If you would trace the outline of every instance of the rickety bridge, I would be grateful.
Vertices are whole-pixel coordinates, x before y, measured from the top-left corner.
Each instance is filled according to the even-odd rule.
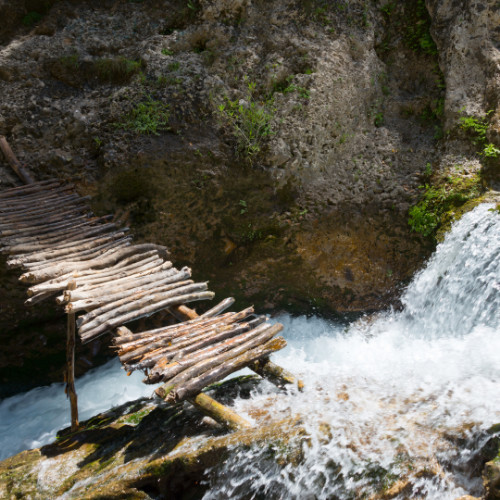
[[[0,251],[9,255],[8,267],[21,269],[20,281],[28,285],[26,305],[31,305],[53,298],[63,307],[68,316],[66,388],[71,403],[72,427],[75,431],[78,426],[77,398],[74,383],[75,329],[83,344],[109,332],[114,332],[113,342],[120,360],[127,371],[142,370],[146,374],[145,383],[163,383],[155,392],[169,402],[189,401],[207,414],[231,428],[247,427],[251,424],[201,391],[205,388],[246,366],[277,384],[302,384],[295,377],[269,360],[270,354],[285,347],[287,342],[277,334],[283,330],[282,324],[271,324],[265,315],[256,315],[252,306],[239,312],[224,312],[235,303],[231,297],[200,315],[184,304],[215,298],[206,283],[192,281],[190,268],[176,269],[168,259],[168,249],[155,244],[134,244],[127,228],[118,226],[112,216],[96,217],[88,206],[88,198],[79,196],[73,185],[56,179],[35,182],[18,161],[4,138],[0,136],[0,146],[8,162],[26,185],[0,192]],[[166,310],[180,322],[135,334],[122,325]]]

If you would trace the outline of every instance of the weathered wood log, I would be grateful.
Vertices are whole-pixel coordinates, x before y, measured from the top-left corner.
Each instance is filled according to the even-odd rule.
[[[97,275],[88,277],[84,279],[79,280],[79,291],[96,291],[98,296],[100,294],[100,290],[109,287],[108,283],[112,282],[114,287],[116,281],[123,279],[136,279],[161,272],[169,269],[172,263],[163,261],[164,260],[159,258],[151,261],[128,272],[117,270],[113,273],[102,276]],[[68,302],[70,297],[73,301],[76,299],[69,294],[64,298],[64,302]],[[173,267],[171,273],[176,271]]]
[[[119,293],[109,296],[103,296],[99,298],[93,299],[82,300],[69,303],[65,306],[65,312],[78,312],[83,310],[93,312],[97,309],[101,309],[111,302],[118,304],[122,304],[127,303],[131,300],[135,300],[140,292],[138,288],[134,293],[130,291],[124,297],[124,293]],[[158,287],[152,285],[150,289],[144,291],[144,295],[151,293],[151,289],[156,292],[180,289],[181,288],[188,285],[194,284],[193,280],[186,280],[182,281],[176,281],[166,286]]]
[[[106,234],[86,234],[86,231],[106,224],[102,224],[97,226],[88,226],[80,229],[81,233],[85,233],[79,240],[57,242],[49,245],[44,245],[39,242],[27,244],[23,246],[19,245],[19,249],[23,255],[17,257],[20,261],[35,260],[38,255],[43,258],[46,254],[50,255],[54,253],[81,245],[87,245],[101,238],[110,238],[116,233],[127,233],[130,228],[126,227],[114,230],[112,227]],[[98,242],[93,245],[96,246],[100,243]],[[87,248],[91,248],[89,245]]]
[[[145,381],[148,383],[168,382],[172,388],[182,384],[227,361],[243,353],[248,350],[263,344],[283,330],[283,326],[280,324],[271,325],[267,324],[249,331],[238,336],[196,352],[192,355],[162,366],[158,364],[152,369]]]
[[[123,348],[118,351],[118,355],[122,364],[131,364],[142,359],[147,360],[149,353],[157,359],[158,355],[161,350],[162,357],[172,352],[174,357],[181,347],[186,347],[190,345],[199,344],[200,340],[209,338],[212,342],[216,342],[217,334],[224,332],[224,337],[234,336],[232,332],[239,328],[245,330],[250,328],[249,323],[237,324],[239,323],[227,324],[214,323],[216,324],[195,328],[191,327],[187,334],[176,335],[176,337],[160,337],[146,343],[142,342],[130,348]]]
[[[228,297],[212,308],[208,310],[200,316],[204,318],[216,316],[218,315],[233,305],[235,301],[235,299],[231,297]]]
[[[87,257],[105,247],[108,248],[110,244],[116,241],[125,239],[126,231],[116,231],[103,236],[91,237],[80,241],[80,243],[74,245],[66,244],[59,246],[51,247],[47,250],[43,251],[27,253],[7,261],[7,266],[11,268],[24,266],[31,268],[37,267],[40,265],[44,265],[48,262],[52,263],[57,260],[75,260],[75,257]],[[131,241],[133,237],[127,237],[127,241]]]
[[[291,373],[275,364],[269,360],[262,359],[258,364],[252,364],[256,368],[255,372],[264,377],[268,378],[271,382],[280,387],[284,385],[291,384],[297,386],[299,390],[303,389],[304,385],[302,380],[298,379]],[[198,317],[197,313],[193,310],[183,305],[181,310],[181,307],[176,308],[176,315],[186,318],[193,319]]]
[[[79,205],[89,200],[90,196],[82,197],[75,193],[71,193],[63,196],[44,198],[39,201],[35,204],[30,203],[28,208],[23,204],[20,206],[15,206],[10,204],[0,208],[0,218],[2,221],[17,220],[24,220],[44,213],[59,212],[63,209],[67,209],[73,206]]]
[[[16,244],[33,243],[54,237],[54,234],[60,231],[71,229],[77,226],[93,225],[99,219],[95,217],[89,217],[85,214],[78,213],[64,218],[64,220],[59,220],[52,222],[45,221],[43,224],[38,224],[21,228],[18,224],[14,229],[5,230],[1,230],[2,241],[8,241],[8,244]]]
[[[188,267],[180,271],[174,268],[170,268],[159,272],[136,278],[123,278],[115,281],[108,285],[101,283],[91,287],[82,287],[82,289],[71,292],[65,292],[60,303],[84,300],[100,299],[104,297],[118,295],[122,297],[128,296],[142,291],[147,292],[161,286],[166,286],[175,282],[184,280],[190,277],[190,271]]]
[[[73,219],[77,218],[82,219],[85,217],[85,221],[88,221],[93,215],[91,211],[88,207],[84,206],[78,207],[72,207],[66,211],[54,214],[46,214],[42,213],[32,218],[24,218],[18,221],[10,221],[0,222],[0,232],[3,237],[12,237],[14,236],[18,238],[26,236],[26,233],[30,233],[38,229],[41,237],[45,227],[52,231],[54,226],[69,222]]]
[[[6,140],[5,136],[0,136],[0,147],[8,163],[18,176],[22,180],[27,184],[33,183],[35,181],[32,177],[28,172],[21,164],[14,154],[12,150]]]
[[[98,258],[102,255],[108,254],[130,246],[132,242],[132,236],[128,236],[110,242],[95,248],[88,250],[77,252],[67,259],[63,256],[48,260],[34,263],[24,264],[22,267],[30,272],[34,272],[45,269],[48,266],[55,266],[63,264],[67,262],[73,262],[84,263]]]
[[[56,292],[41,292],[43,293],[36,294],[29,298],[24,302],[26,306],[32,306],[42,301],[54,296]]]
[[[189,400],[189,402],[204,413],[218,422],[232,430],[236,430],[253,427],[250,423],[231,409],[219,403],[215,400],[204,393],[200,393]]]
[[[174,339],[182,337],[183,340],[196,335],[204,333],[210,329],[232,324],[244,320],[254,312],[253,306],[236,313],[227,313],[214,318],[204,318],[198,317],[180,324],[171,325],[153,330],[136,334],[131,338],[124,336],[114,338],[115,345],[119,347],[120,353],[123,353],[133,349],[145,343],[160,340],[173,341]]]
[[[159,348],[146,354],[139,360],[135,360],[128,365],[129,370],[145,369],[153,367],[160,359],[164,358],[169,362],[175,359],[181,359],[191,353],[210,345],[236,336],[251,329],[249,324],[244,322],[218,327],[204,333],[198,337],[192,338],[182,338],[178,339],[178,344],[173,341],[171,345]],[[119,357],[122,364],[124,357]]]
[[[80,289],[65,294],[64,299],[67,302],[73,302],[77,300],[82,300],[91,299],[105,295],[110,295],[140,287],[149,285],[153,283],[158,283],[158,285],[188,278],[192,275],[190,268],[184,268],[180,271],[173,267],[171,262],[167,261],[162,264],[158,272],[148,273],[141,276],[126,276],[123,278],[115,279],[109,283],[104,283],[84,284]]]
[[[75,347],[75,317],[73,314],[69,314],[67,318],[67,338],[66,361],[66,393],[70,400],[71,414],[71,429],[74,433],[78,428],[79,424],[78,419],[78,415],[77,396],[75,388],[74,379]],[[73,282],[69,282],[67,287],[70,289],[74,289],[77,285]]]
[[[45,208],[41,207],[36,209],[23,211],[24,212],[4,213],[0,213],[1,225],[2,228],[10,224],[26,224],[45,217],[50,218],[56,217],[62,220],[65,214],[77,210],[84,211],[89,210],[87,200],[88,202],[89,197],[80,197],[76,195],[73,195],[65,198],[62,202],[58,203],[53,206]]]
[[[131,254],[137,252],[137,253],[148,250],[156,250],[160,253],[167,254],[167,249],[161,246],[152,244],[141,244],[139,245],[131,245],[125,248],[107,253],[98,258],[83,262],[70,262],[63,264],[59,264],[56,266],[48,266],[47,268],[33,272],[27,272],[20,276],[20,281],[26,283],[36,283],[52,279],[71,272],[94,268],[103,268],[115,264],[124,257],[128,257]]]
[[[296,378],[292,373],[270,361],[270,359],[266,358],[254,362],[248,365],[250,369],[262,377],[266,378],[279,387],[289,384],[290,385],[295,385],[299,391],[303,391],[304,385],[302,380]]]
[[[90,228],[104,225],[103,223],[109,222],[111,216],[95,217],[90,219],[84,216],[79,216],[65,221],[61,223],[49,224],[23,232],[21,236],[18,234],[3,236],[4,247],[10,253],[14,253],[23,252],[31,250],[35,251],[38,248],[45,248],[48,244],[46,240],[50,240],[56,236],[60,236],[62,232],[66,230],[77,231],[83,231]]]
[[[124,352],[136,346],[162,338],[167,337],[173,338],[183,334],[193,328],[200,328],[216,324],[222,324],[223,320],[229,323],[235,322],[230,318],[231,312],[216,318],[208,318],[196,320],[191,320],[183,323],[166,326],[144,332],[136,333],[131,336],[125,334],[118,328],[117,335],[113,340],[114,345]]]
[[[97,278],[104,278],[122,270],[125,271],[134,266],[140,265],[144,262],[160,259],[156,251],[151,251],[140,254],[133,254],[131,257],[124,259],[114,266],[103,269],[91,269],[80,271],[71,272],[54,279],[43,282],[33,286],[28,289],[28,297],[44,291],[58,291],[66,289],[67,280],[76,279],[77,287],[84,283],[86,279]]]
[[[274,352],[284,348],[287,344],[283,337],[277,337],[262,345],[248,351],[218,366],[191,380],[184,385],[175,387],[166,397],[161,394],[165,394],[169,387],[162,386],[154,392],[170,402],[176,402],[184,400],[197,394],[205,387],[222,379],[234,372],[244,367],[253,361],[268,356]]]
[[[170,285],[161,288],[135,293],[132,300],[130,295],[116,301],[108,303],[101,307],[79,318],[77,324],[79,328],[79,333],[83,334],[87,331],[93,329],[101,323],[110,320],[115,317],[134,310],[139,309],[154,303],[159,302],[177,295],[184,295],[207,290],[208,286],[206,282],[204,283],[197,283],[184,286],[179,288],[169,289]],[[162,288],[166,289],[164,292]]]
[[[170,306],[196,301],[205,300],[212,300],[214,296],[214,292],[204,292],[178,296],[150,305],[139,310],[135,310],[131,312],[100,325],[93,330],[87,332],[81,336],[83,342],[85,343],[95,338],[109,330],[126,323],[146,316],[149,316]]]
[[[59,186],[64,182],[58,179],[50,179],[48,180],[41,181],[30,183],[15,187],[10,188],[0,192],[0,199],[4,199],[15,198],[19,196],[24,196],[31,193],[42,191],[46,191]]]
[[[29,206],[33,206],[54,200],[56,200],[61,197],[71,194],[76,194],[73,187],[64,186],[64,185],[44,192],[37,192],[33,194],[27,194],[17,198],[0,199],[0,212],[18,211]]]
[[[57,214],[41,215],[34,218],[16,222],[0,223],[0,234],[5,235],[9,232],[13,235],[12,231],[21,233],[24,229],[36,228],[38,226],[42,226],[56,222],[60,222],[65,218],[70,218],[75,216],[84,215],[89,218],[94,215],[88,207],[83,205],[81,206],[72,208],[63,213],[63,212]]]

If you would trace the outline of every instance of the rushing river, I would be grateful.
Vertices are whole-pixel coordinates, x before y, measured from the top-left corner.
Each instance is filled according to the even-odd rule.
[[[464,494],[481,494],[481,480],[468,477],[475,451],[482,444],[474,439],[492,425],[500,422],[500,214],[491,211],[492,205],[481,205],[458,222],[422,271],[416,275],[403,297],[404,309],[400,312],[390,312],[345,326],[316,319],[281,317],[290,346],[275,357],[277,362],[300,374],[307,387],[302,394],[277,395],[264,390],[248,401],[241,400],[236,404],[237,411],[251,415],[251,407],[266,408],[272,400],[274,416],[301,414],[309,437],[299,464],[280,466],[269,457],[269,449],[257,448],[234,454],[221,471],[212,471],[207,499],[238,498],[334,499],[367,498],[377,489],[398,489],[397,478],[405,478],[397,498],[455,499]]]
[[[402,298],[404,308],[398,312],[391,311],[348,324],[335,323],[317,318],[283,316],[277,319],[284,324],[289,347],[275,356],[276,362],[299,374],[306,384],[304,392],[279,393],[264,383],[250,400],[237,400],[234,407],[251,421],[253,409],[271,407],[275,418],[301,414],[308,436],[299,464],[280,465],[269,457],[269,449],[255,448],[233,454],[222,469],[210,471],[207,499],[248,498],[340,499],[369,497],[377,488],[398,488],[397,478],[405,480],[398,498],[454,499],[465,494],[481,494],[481,481],[468,473],[483,431],[500,420],[500,216],[490,205],[481,205],[458,222],[422,271],[417,274]],[[58,428],[68,425],[69,409],[60,383],[9,398],[0,403],[0,459],[24,449],[42,445],[53,439]],[[115,361],[86,375],[76,382],[82,420],[110,407],[151,393],[152,387],[140,384],[140,373],[128,378]]]

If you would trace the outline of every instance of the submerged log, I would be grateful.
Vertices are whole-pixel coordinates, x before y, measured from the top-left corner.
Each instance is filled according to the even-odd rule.
[[[181,386],[176,386],[173,390],[169,387],[168,382],[154,392],[170,402],[176,402],[184,400],[200,392],[203,388],[224,378],[230,374],[244,367],[253,361],[268,356],[274,352],[284,348],[286,344],[284,337],[277,337],[261,345],[248,351],[210,370]]]

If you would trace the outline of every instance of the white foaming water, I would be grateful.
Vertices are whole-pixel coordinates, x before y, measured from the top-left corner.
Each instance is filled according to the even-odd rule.
[[[251,400],[238,400],[236,410],[252,418],[252,408],[272,407],[273,416],[302,415],[309,442],[302,445],[303,457],[299,464],[280,466],[270,456],[268,447],[234,453],[222,469],[209,471],[210,489],[205,499],[244,498],[342,499],[368,497],[378,490],[393,488],[391,498],[454,499],[465,494],[481,494],[481,481],[468,473],[474,452],[473,438],[500,420],[500,215],[483,204],[467,214],[457,223],[423,270],[417,274],[403,297],[404,309],[400,312],[390,312],[345,326],[318,319],[281,317],[289,347],[275,357],[276,361],[302,377],[306,385],[304,393],[277,394],[269,386],[257,392]],[[450,436],[457,436],[471,441],[460,449]]]
[[[36,448],[53,441],[56,435],[57,431],[70,425],[70,411],[69,402],[64,393],[64,384],[56,383],[46,387],[40,387],[27,392],[7,398],[0,402],[0,460],[26,449]],[[101,367],[90,371],[82,377],[76,380],[76,388],[78,396],[79,416],[82,421],[112,407],[146,396],[150,396],[153,390],[151,386],[141,383],[142,373],[134,373],[128,378],[118,360],[114,359]]]

